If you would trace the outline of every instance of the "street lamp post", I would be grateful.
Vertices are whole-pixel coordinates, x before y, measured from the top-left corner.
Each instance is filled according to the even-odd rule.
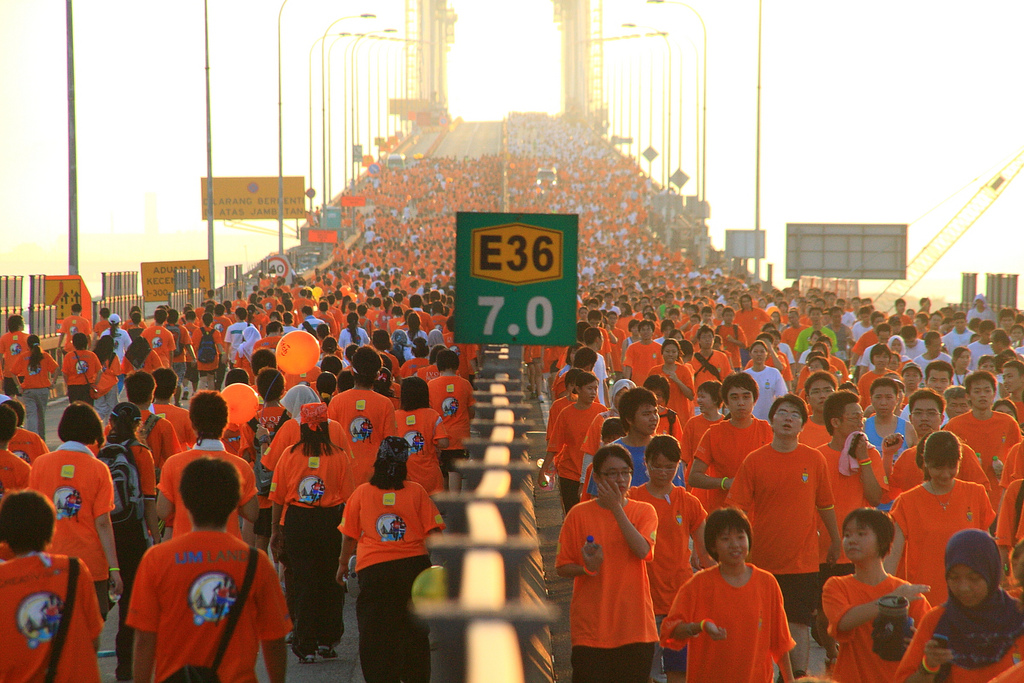
[[[204,33],[205,67],[206,126],[207,185],[207,194],[208,266],[209,288],[214,290],[216,277],[215,262],[214,227],[214,212],[212,154],[211,97],[210,79],[208,1],[204,0]]]
[[[314,184],[313,178],[314,174],[313,143],[313,78],[312,74],[313,62],[313,53],[317,45],[323,40],[322,37],[318,37],[311,46],[309,53],[309,152],[309,186],[313,188]],[[347,32],[342,32],[337,35],[336,39],[352,35]],[[313,213],[314,207],[314,200],[310,196],[310,202],[309,211]],[[328,92],[329,94],[330,82],[328,78]],[[328,56],[328,65],[331,59]],[[327,54],[330,55],[330,49]],[[332,43],[332,50],[334,43]],[[321,76],[323,80],[323,74]]]
[[[352,57],[350,69],[351,107],[351,119],[352,145],[354,146],[359,135],[359,103],[358,70],[359,44],[362,40],[384,34],[396,33],[397,29],[390,28],[364,33],[356,38],[352,43]],[[358,177],[356,165],[357,161],[353,154],[353,181]],[[367,99],[370,100],[369,83],[367,93]],[[364,151],[369,150],[369,144]]]

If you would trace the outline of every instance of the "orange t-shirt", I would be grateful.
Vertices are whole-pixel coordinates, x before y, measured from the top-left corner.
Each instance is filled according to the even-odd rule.
[[[990,683],[1024,683],[1024,663],[1020,663],[1005,671],[1003,673],[992,679]]]
[[[1024,537],[1024,514],[1020,515],[1017,525],[1013,526],[1013,519],[1016,514],[1016,500],[1020,493],[1021,486],[1024,485],[1024,480],[1019,479],[1012,481],[1002,498],[996,526],[995,539],[998,546],[1012,549],[1020,539]]]
[[[653,341],[648,344],[637,342],[630,344],[626,350],[623,365],[631,370],[630,378],[638,387],[642,385],[653,369],[662,364],[661,351],[661,345]]]
[[[285,450],[299,442],[301,426],[297,419],[288,419],[281,424],[274,435],[269,447],[262,460],[262,464],[269,470],[274,470]],[[333,420],[328,420],[328,433],[332,444],[340,445],[346,442],[346,436],[345,431],[341,424]]]
[[[331,447],[328,454],[321,456],[306,456],[302,448],[293,446],[283,453],[274,470],[269,500],[285,507],[293,506],[309,508],[320,507],[329,508],[343,504],[355,488],[352,477],[352,457],[341,447]]]
[[[65,378],[66,385],[87,385],[95,383],[97,377],[102,367],[96,354],[87,350],[77,350],[73,349],[65,354],[62,364],[62,372]]]
[[[421,358],[413,357],[406,361],[402,364],[398,373],[400,377],[405,378],[409,377],[417,373],[418,370],[429,365],[429,359],[425,357]]]
[[[647,569],[647,565],[653,561],[659,516],[651,504],[627,498],[624,508],[627,518],[650,545],[650,551],[645,558],[638,558],[628,546],[612,512],[599,506],[595,500],[581,502],[571,508],[565,518],[559,535],[556,568],[568,564],[584,565],[582,549],[589,535],[603,548],[603,564],[595,576],[585,574],[575,577],[570,608],[570,638],[573,646],[613,648],[631,643],[654,642],[658,639]]]
[[[39,456],[50,451],[41,437],[34,433],[21,427],[16,429],[15,435],[8,443],[8,450],[10,451],[29,464],[34,463]]]
[[[743,329],[736,323],[729,325],[724,323],[718,326],[715,333],[723,340],[722,346],[734,369],[742,367],[741,354],[741,350],[747,348],[749,344],[748,338]],[[732,337],[737,339],[738,343],[729,342],[727,337]]]
[[[339,529],[345,535],[358,541],[356,572],[382,562],[427,555],[425,540],[428,534],[445,528],[442,517],[425,489],[415,482],[407,481],[401,490],[384,490],[367,483],[358,486],[347,502]]]
[[[0,361],[3,365],[3,377],[11,377],[15,375],[13,370],[18,359],[22,356],[27,356],[30,352],[27,342],[28,334],[22,331],[15,333],[8,332],[0,337]]]
[[[472,385],[462,377],[454,376],[440,376],[428,382],[430,405],[441,417],[450,440],[449,449],[456,450],[462,449],[464,440],[470,437],[470,423],[469,410],[475,403],[473,395]]]
[[[904,534],[905,544],[901,567],[907,582],[930,585],[929,600],[939,605],[947,600],[944,557],[948,539],[958,531],[970,528],[986,530],[991,526],[995,516],[987,491],[979,484],[955,480],[953,490],[948,494],[939,497],[919,486],[903,493],[894,502],[890,514]]]
[[[152,452],[154,463],[157,468],[162,468],[167,459],[183,450],[173,425],[167,418],[159,418],[154,424],[146,439],[146,444]],[[140,426],[146,422],[152,413],[147,410],[141,410],[142,416]]]
[[[121,373],[127,375],[131,375],[140,370],[151,373],[155,370],[166,366],[161,356],[155,350],[150,350],[143,362],[142,367],[136,368],[126,355],[121,364]]]
[[[675,411],[683,425],[689,420],[692,415],[691,401],[684,396],[681,389],[665,371],[664,366],[660,365],[652,369],[649,375],[658,375],[665,376],[668,381],[670,392],[667,407]],[[692,369],[689,365],[677,363],[674,367],[674,375],[695,395],[695,388]]]
[[[782,593],[774,576],[766,571],[749,564],[752,574],[744,586],[735,588],[722,577],[719,566],[700,571],[680,589],[661,628],[661,642],[664,647],[676,649],[687,648],[687,674],[689,680],[722,683],[763,683],[773,679],[773,662],[777,662],[795,646],[784,610]],[[697,623],[707,618],[728,632],[725,640],[713,640],[706,634],[682,640],[672,638],[671,633],[679,624]]]
[[[752,418],[752,424],[745,428],[737,428],[728,420],[722,420],[710,426],[698,444],[694,457],[707,464],[706,476],[716,478],[726,477],[735,478],[741,464],[748,454],[770,443],[773,438],[773,432],[768,422]],[[709,513],[725,506],[727,491],[719,489],[705,489],[706,499],[702,501]]]
[[[703,358],[708,365],[717,369],[719,376],[717,377],[702,364],[699,349],[690,361],[689,364],[693,373],[693,381],[695,387],[699,387],[703,382],[710,381],[718,381],[720,382],[733,372],[731,363],[726,355],[719,351],[712,351],[711,359]]]
[[[69,315],[63,319],[58,333],[65,335],[63,340],[64,350],[69,351],[73,349],[72,340],[75,333],[83,333],[88,336],[92,334],[92,326],[88,319],[84,317],[75,315]]]
[[[747,340],[754,340],[761,331],[763,326],[771,321],[771,317],[762,309],[755,307],[749,310],[740,309],[735,311],[734,323],[738,325],[744,333]]]
[[[30,465],[9,450],[0,450],[0,501],[6,492],[11,492],[27,488],[31,469]]]
[[[0,681],[43,682],[50,661],[52,641],[60,624],[67,593],[69,558],[63,555],[31,555],[0,563],[0,640],[3,644],[3,654],[0,658]],[[99,683],[101,679],[93,642],[102,632],[104,623],[101,617],[92,575],[84,562],[80,562],[74,609],[55,680],[88,683]]]
[[[1020,456],[1021,444],[1017,443],[1007,453],[1007,459],[1004,464],[1004,469],[1000,484],[1008,487],[1008,483],[1018,479],[1024,478],[1024,463]]]
[[[409,458],[407,464],[407,479],[420,484],[430,495],[443,490],[444,482],[440,466],[439,452],[437,442],[448,437],[443,421],[436,411],[430,408],[423,408],[412,411],[397,410],[395,416],[398,432],[409,445]]]
[[[924,645],[931,639],[938,624],[945,611],[945,607],[940,605],[931,609],[917,625],[917,629],[911,642],[897,668],[893,681],[904,681],[917,670],[924,656]],[[949,676],[946,680],[947,683],[988,683],[999,674],[1009,669],[1024,656],[1024,636],[1020,636],[999,662],[977,669],[965,669],[954,665]],[[930,602],[936,602],[935,588],[933,584],[929,595]]]
[[[171,425],[179,445],[178,450],[191,448],[195,442],[196,436],[191,421],[188,410],[179,407],[172,404],[153,404],[155,414],[167,420]]]
[[[356,485],[368,482],[371,476],[378,449],[384,438],[396,435],[395,412],[393,403],[387,398],[371,390],[354,388],[337,395],[331,399],[328,410],[330,418],[340,423],[345,431],[345,443],[355,459],[353,477]]]
[[[971,411],[950,419],[943,429],[955,434],[979,455],[981,464],[990,481],[990,494],[993,505],[997,507],[1001,493],[1000,486],[1006,487],[1009,482],[1009,474],[1003,483],[993,469],[993,459],[998,458],[1004,463],[1004,474],[1006,469],[1007,458],[1010,448],[1021,441],[1020,427],[1012,417],[1003,413],[994,412],[988,420],[978,420]]]
[[[694,575],[690,563],[690,538],[697,533],[707,516],[702,504],[682,487],[674,486],[667,497],[655,497],[650,492],[646,484],[630,488],[629,499],[649,503],[654,507],[658,517],[657,551],[652,562],[646,565],[655,615],[667,614],[678,590]]]
[[[835,510],[837,525],[841,525],[847,514],[858,508],[873,507],[865,497],[862,476],[859,471],[849,476],[842,475],[839,470],[840,453],[827,443],[816,449],[824,456],[827,466],[827,472],[835,501]],[[871,461],[871,468],[884,495],[888,488],[885,478],[881,457],[878,450],[868,445],[868,457]],[[825,564],[831,540],[823,523],[819,518],[818,522],[819,536],[819,562]],[[839,562],[847,564],[848,560],[841,549]]]
[[[559,413],[551,427],[547,451],[553,454],[559,476],[574,481],[580,480],[583,463],[583,444],[589,429],[597,416],[606,412],[606,407],[595,401],[588,406],[581,409],[573,403]]]
[[[28,487],[41,493],[53,502],[56,509],[56,522],[51,550],[55,553],[79,557],[88,567],[95,581],[107,580],[109,566],[97,533],[95,520],[114,509],[113,485],[110,470],[90,453],[64,449],[74,444],[65,444],[62,448],[39,457],[32,465]]]
[[[416,370],[415,374],[429,383],[431,381],[441,375],[436,365],[431,364],[420,367]]]
[[[835,500],[827,474],[828,465],[820,451],[800,444],[791,452],[779,452],[771,444],[752,451],[740,465],[726,500],[726,505],[734,505],[748,512],[754,538],[758,539],[751,549],[751,560],[753,564],[774,574],[795,574],[817,572],[819,567],[817,526],[819,518],[818,511],[835,508]]]
[[[29,354],[18,357],[13,364],[13,374],[24,378],[21,382],[21,389],[47,388],[51,386],[50,375],[59,369],[58,365],[49,353],[43,351],[39,366],[33,370],[29,368]]]
[[[162,325],[155,324],[148,327],[142,332],[140,336],[148,341],[153,351],[157,353],[160,357],[164,367],[170,367],[176,346],[174,335]]]
[[[848,631],[840,631],[837,624],[851,608],[867,603],[873,603],[883,596],[887,595],[906,582],[894,576],[888,576],[877,585],[871,586],[850,575],[830,577],[825,583],[822,592],[822,605],[828,620],[828,631],[840,644],[839,656],[832,673],[832,679],[840,683],[892,683],[899,663],[884,660],[873,652],[872,625],[870,620]],[[930,608],[928,599],[922,598],[910,602],[908,611],[915,624],[919,624]]]
[[[801,431],[799,437],[799,442],[814,448],[818,448],[830,442],[832,437],[828,432],[825,424],[819,425],[808,419]]]
[[[923,483],[923,470],[917,466],[916,457],[917,445],[905,450],[894,463],[892,473],[889,478],[889,496],[894,500],[902,492],[907,491]],[[960,469],[956,478],[962,480],[977,483],[989,490],[990,486],[988,478],[981,466],[973,450],[961,441],[961,456]]]
[[[164,680],[186,664],[209,666],[215,656],[227,618],[244,582],[249,555],[254,550],[228,533],[213,531],[197,531],[162,543],[149,549],[143,557],[137,572],[127,620],[132,628],[156,634],[155,680]],[[261,641],[272,641],[284,638],[292,627],[276,571],[264,552],[257,550],[259,557],[250,593],[218,671],[221,682],[256,683],[255,667]]]
[[[240,482],[240,493],[239,506],[243,506],[256,495],[254,474],[250,466],[242,459],[223,450],[213,450],[191,449],[173,456],[164,463],[158,488],[160,493],[177,508],[181,505],[179,488],[182,472],[189,463],[204,456],[226,461],[234,465],[239,474]],[[173,539],[177,539],[192,531],[192,525],[188,515],[182,509],[180,514],[175,514]],[[233,536],[241,538],[239,527],[237,510],[233,510],[227,521],[227,532]]]

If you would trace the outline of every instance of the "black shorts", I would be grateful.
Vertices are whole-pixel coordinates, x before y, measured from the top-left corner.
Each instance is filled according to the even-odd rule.
[[[255,535],[263,537],[270,537],[272,530],[272,508],[260,508],[257,519],[254,525],[254,531]]]
[[[796,574],[776,574],[775,577],[780,587],[784,600],[784,607],[788,622],[812,626],[814,622],[814,614],[820,602],[821,591],[817,572]]]
[[[467,450],[461,449],[447,449],[441,451],[439,455],[440,462],[440,466],[442,473],[446,480],[448,475],[453,469],[453,464],[455,460],[468,458]]]
[[[824,563],[819,565],[818,577],[819,581],[818,608],[821,609],[821,597],[823,588],[827,580],[832,577],[840,577],[854,574],[854,565],[851,563],[844,563],[833,565]]]

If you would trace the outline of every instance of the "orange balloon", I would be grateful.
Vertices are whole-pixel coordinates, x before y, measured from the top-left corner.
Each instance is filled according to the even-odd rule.
[[[303,330],[295,330],[283,336],[277,347],[276,355],[278,369],[287,374],[299,374],[306,373],[314,367],[319,359],[320,351],[319,342],[314,336]]]
[[[235,383],[224,388],[221,393],[228,406],[229,414],[228,418],[230,423],[239,424],[250,421],[256,414],[259,407],[259,400],[257,392],[249,384]]]

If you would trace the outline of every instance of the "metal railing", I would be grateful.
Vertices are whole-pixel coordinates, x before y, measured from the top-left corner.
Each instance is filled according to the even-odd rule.
[[[168,297],[169,306],[181,312],[186,304],[191,304],[195,306],[201,303],[206,294],[205,290],[201,287],[200,272],[199,268],[175,268],[173,279],[173,288]]]
[[[99,311],[103,308],[109,309],[110,313],[119,315],[124,320],[128,320],[131,309],[136,306],[143,310],[144,303],[143,298],[139,293],[139,273],[134,271],[122,271],[118,272],[101,272],[102,294],[100,299],[92,303],[94,323],[99,320]]]
[[[476,378],[477,415],[471,427],[478,436],[464,442],[471,459],[455,463],[464,478],[464,492],[439,494],[434,498],[446,518],[447,533],[428,538],[428,549],[446,566],[447,600],[417,605],[414,612],[427,622],[442,651],[451,654],[440,659],[432,679],[441,682],[496,683],[523,683],[530,665],[536,666],[534,639],[555,619],[555,610],[535,591],[525,589],[523,573],[531,556],[538,553],[535,523],[526,493],[532,485],[534,468],[528,461],[526,431],[533,428],[526,420],[531,407],[522,403],[522,347],[487,347],[481,351],[482,368]],[[542,679],[553,680],[549,672],[541,672]]]

